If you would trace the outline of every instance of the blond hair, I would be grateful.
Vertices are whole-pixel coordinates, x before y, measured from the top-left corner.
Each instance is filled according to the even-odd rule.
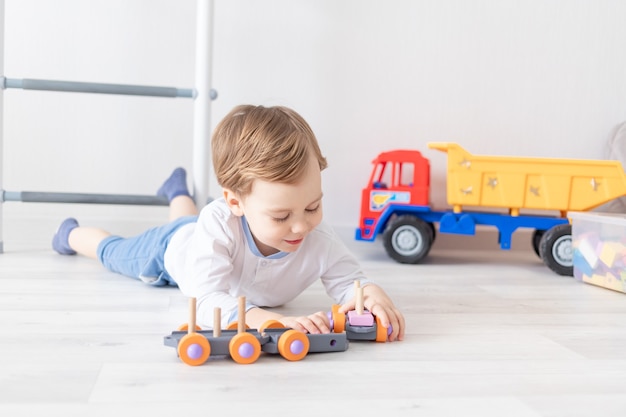
[[[326,169],[327,163],[321,152],[316,137],[307,122],[295,111],[281,106],[269,107],[246,105],[241,105],[236,107],[219,122],[212,136],[212,160],[218,184],[244,197],[251,192],[253,180],[260,179],[265,181],[292,184],[300,180],[306,169],[308,160],[312,154],[319,164],[320,170]]]

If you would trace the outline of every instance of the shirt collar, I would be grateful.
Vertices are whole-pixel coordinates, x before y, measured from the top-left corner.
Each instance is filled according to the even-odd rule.
[[[244,233],[248,245],[254,255],[260,257],[268,259],[279,259],[285,257],[290,253],[280,251],[274,254],[268,256],[264,256],[259,250],[255,242],[250,230],[245,216],[241,216],[241,220]]]

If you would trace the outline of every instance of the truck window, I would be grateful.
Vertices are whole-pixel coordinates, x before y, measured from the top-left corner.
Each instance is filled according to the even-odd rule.
[[[412,187],[413,185],[415,171],[415,167],[414,163],[407,163],[409,162],[400,164],[399,175],[399,185],[406,187]]]
[[[415,164],[407,162],[381,162],[376,166],[373,177],[372,184],[373,188],[378,189],[384,189],[389,188],[390,184],[393,187],[412,187],[415,173]]]
[[[373,177],[373,181],[372,186],[376,189],[383,189],[387,188],[391,180],[391,166],[387,167],[387,163],[379,163],[376,167]]]

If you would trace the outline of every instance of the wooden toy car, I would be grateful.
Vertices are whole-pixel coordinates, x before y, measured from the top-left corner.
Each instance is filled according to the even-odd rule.
[[[247,329],[243,320],[231,324],[228,329],[222,330],[219,323],[220,311],[216,309],[216,322],[212,331],[202,331],[196,326],[195,321],[196,302],[192,297],[190,301],[190,322],[164,338],[164,345],[176,348],[178,356],[184,363],[194,366],[204,364],[210,356],[229,356],[236,362],[242,364],[249,364],[255,362],[262,352],[270,354],[278,354],[290,361],[297,361],[302,359],[309,353],[346,351],[348,347],[348,341],[346,332],[338,332],[326,334],[309,334],[286,328],[279,321],[270,321],[265,323],[258,329]],[[239,297],[239,317],[245,317],[245,297]]]
[[[340,333],[345,332],[348,340],[366,340],[380,342],[386,342],[388,337],[392,331],[391,327],[387,328],[382,326],[379,319],[370,312],[364,309],[363,304],[363,290],[358,279],[355,282],[355,290],[356,308],[346,314],[338,313],[339,305],[333,305],[330,313],[328,314],[333,332]]]

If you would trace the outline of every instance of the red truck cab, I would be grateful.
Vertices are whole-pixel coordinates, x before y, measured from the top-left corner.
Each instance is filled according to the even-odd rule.
[[[430,195],[430,162],[417,150],[394,150],[381,153],[372,161],[373,169],[367,186],[362,190],[361,203],[360,228],[357,232],[357,240],[373,240],[377,234],[376,229],[381,215],[387,206],[391,204],[413,206],[428,206]]]

